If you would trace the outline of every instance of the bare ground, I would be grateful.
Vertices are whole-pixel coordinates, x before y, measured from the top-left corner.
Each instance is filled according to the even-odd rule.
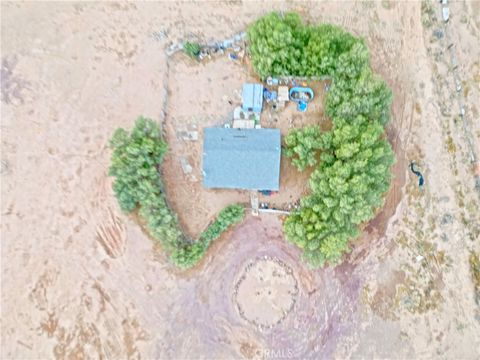
[[[1,173],[2,293],[2,358],[14,359],[105,357],[110,358],[171,358],[175,359],[272,357],[272,351],[289,358],[479,358],[480,315],[468,262],[470,250],[479,252],[480,214],[463,128],[445,38],[435,36],[433,31],[442,29],[438,2],[432,2],[433,16],[422,11],[420,2],[383,2],[261,3],[238,2],[193,4],[157,3],[2,3],[2,169]],[[109,160],[108,139],[118,126],[129,128],[139,113],[163,121],[172,151],[165,163],[168,196],[190,235],[197,235],[220,207],[234,201],[244,201],[246,194],[202,191],[198,172],[200,145],[175,145],[173,128],[188,126],[193,118],[199,129],[208,124],[220,124],[231,109],[228,100],[250,75],[226,59],[198,66],[182,60],[168,65],[163,46],[193,33],[207,40],[227,37],[244,29],[248,23],[271,9],[295,9],[311,20],[334,22],[367,39],[375,68],[394,90],[393,119],[388,133],[398,156],[394,184],[383,209],[370,224],[340,267],[311,271],[301,264],[299,251],[282,239],[281,220],[274,217],[249,218],[215,243],[200,266],[188,272],[176,271],[134,221],[118,210],[107,174]],[[256,329],[237,313],[232,294],[235,280],[249,261],[263,255],[276,257],[293,269],[300,290],[294,308],[282,323],[268,331]],[[456,2],[452,4],[448,33],[455,45],[466,109],[478,150],[479,130],[479,2]],[[280,203],[304,192],[306,179],[282,168],[287,176]],[[417,160],[426,176],[426,188],[420,192],[406,166],[409,160]],[[197,181],[184,179],[179,160],[186,148]],[[166,118],[162,104],[170,88]],[[164,40],[152,34],[161,30],[167,31]],[[190,222],[191,214],[200,214],[197,220]],[[200,83],[191,86],[192,76]]]

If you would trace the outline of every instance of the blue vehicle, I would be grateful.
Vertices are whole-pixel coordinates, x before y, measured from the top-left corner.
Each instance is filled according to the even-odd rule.
[[[290,100],[295,101],[293,102],[297,103],[297,107],[298,111],[302,112],[306,111],[308,107],[308,103],[314,98],[314,94],[312,89],[308,87],[294,87],[290,89],[289,94]]]

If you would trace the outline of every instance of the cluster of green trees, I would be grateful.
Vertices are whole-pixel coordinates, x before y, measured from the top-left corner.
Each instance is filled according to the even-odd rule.
[[[333,81],[325,101],[326,115],[332,120],[332,130],[322,133],[317,125],[292,130],[285,139],[285,154],[293,159],[293,163],[301,170],[314,165],[320,160],[309,181],[311,193],[302,199],[300,209],[286,219],[284,229],[287,239],[304,250],[304,259],[314,267],[323,266],[326,262],[336,264],[349,248],[349,241],[359,235],[359,225],[375,216],[375,209],[383,205],[383,195],[388,190],[391,179],[390,167],[394,162],[394,155],[389,142],[385,138],[384,125],[388,122],[392,95],[390,90],[383,80],[372,72],[368,50],[363,39],[355,37],[337,26],[323,24],[318,26],[304,25],[297,14],[289,13],[282,16],[276,13],[271,13],[254,23],[248,30],[253,66],[261,77],[276,76],[329,77]]]
[[[138,209],[140,215],[144,220],[151,235],[161,243],[165,250],[171,254],[172,261],[179,267],[186,268],[193,266],[201,259],[211,242],[220,236],[228,227],[241,221],[244,215],[244,208],[239,205],[232,205],[222,210],[215,222],[210,225],[197,241],[193,241],[185,237],[181,230],[176,216],[168,206],[165,196],[160,174],[160,167],[164,156],[167,150],[167,145],[162,139],[158,125],[152,120],[141,117],[136,120],[134,128],[129,132],[121,128],[117,129],[110,140],[110,146],[112,150],[111,164],[108,175],[115,177],[113,189],[122,211],[129,213]]]

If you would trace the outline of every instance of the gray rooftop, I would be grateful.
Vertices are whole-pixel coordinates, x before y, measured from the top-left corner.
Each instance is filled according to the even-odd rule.
[[[245,112],[252,111],[255,113],[261,113],[262,109],[263,101],[263,84],[253,84],[247,83],[243,85],[242,96],[242,107]]]
[[[279,191],[279,186],[281,143],[280,129],[236,129],[215,127],[215,128],[204,128],[203,167],[203,185],[208,188],[220,188]]]

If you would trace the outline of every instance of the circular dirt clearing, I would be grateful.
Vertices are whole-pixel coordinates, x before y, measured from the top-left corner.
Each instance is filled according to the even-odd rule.
[[[257,326],[264,328],[270,328],[280,323],[288,314],[292,310],[295,303],[298,292],[297,281],[291,268],[279,259],[267,257],[263,257],[251,262],[244,268],[240,277],[235,286],[234,299],[241,317],[247,321]]]

